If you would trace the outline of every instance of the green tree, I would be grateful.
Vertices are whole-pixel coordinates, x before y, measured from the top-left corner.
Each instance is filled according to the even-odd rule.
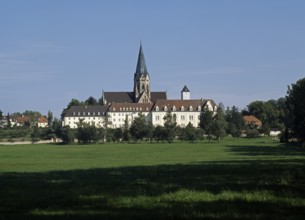
[[[303,141],[305,141],[305,78],[299,80],[294,84],[290,86],[288,86],[287,96],[286,97],[287,101],[286,101],[288,109],[289,109],[289,116],[291,117],[292,121],[291,125],[288,125],[293,132],[296,137]]]
[[[227,124],[227,122],[225,120],[223,109],[220,107],[218,107],[217,110],[217,112],[214,118],[212,125],[213,134],[215,135],[219,142],[226,134]]]
[[[197,129],[189,122],[187,126],[185,128],[185,138],[189,141],[194,142],[197,138],[198,136]]]
[[[65,144],[69,144],[74,143],[75,135],[74,131],[67,126],[68,127],[64,127],[61,135],[62,137],[62,139]]]
[[[48,123],[48,127],[51,128],[52,127],[53,119],[53,114],[49,109],[47,116]]]
[[[134,118],[134,119],[131,125],[130,129],[130,133],[131,135],[134,140],[140,140],[147,136],[148,132],[147,125],[145,118],[143,114],[139,113],[138,117]]]
[[[113,131],[110,129],[109,131],[109,127],[111,124],[111,120],[110,115],[106,114],[106,115],[103,121],[103,126],[104,130],[103,135],[103,142],[108,141],[112,139]],[[108,137],[109,134],[109,139]]]
[[[96,125],[92,125],[88,123],[86,123],[81,120],[80,121],[77,125],[78,126],[77,129],[76,136],[80,144],[81,143],[87,143],[98,142],[101,137],[99,130],[94,126]]]
[[[277,100],[260,101],[256,101],[252,102],[248,105],[248,113],[249,115],[253,115],[262,121],[264,127],[262,131],[264,132],[268,132],[271,128],[278,128],[284,130],[284,120],[283,122],[286,107],[284,106],[285,101],[281,98]]]
[[[11,124],[10,115],[8,112],[6,119],[7,119],[7,128],[11,128]]]
[[[174,138],[176,134],[176,125],[177,127],[176,118],[176,114],[172,115],[170,111],[168,111],[164,117],[163,119],[164,121],[164,125],[166,133],[166,139],[169,143],[173,142]]]
[[[157,142],[161,141],[164,141],[165,140],[167,135],[167,131],[166,131],[165,127],[159,125],[157,126],[156,126],[153,132],[153,137]]]
[[[243,126],[243,118],[242,114],[238,109],[237,107],[233,106],[231,109],[229,108],[228,107],[225,116],[225,117],[227,124],[227,132],[232,135],[232,136],[237,138],[240,137],[242,128]]]
[[[121,130],[123,130],[122,137],[123,141],[129,141],[130,137],[129,128],[128,116],[127,113],[124,121],[123,129]]]
[[[113,137],[113,141],[120,142],[121,138],[122,140],[123,134],[122,129],[120,128],[116,128],[115,130],[114,128]]]
[[[94,97],[90,96],[85,102],[85,105],[97,105],[97,101]]]
[[[3,118],[3,113],[0,109],[0,120],[4,119]]]
[[[203,129],[205,136],[206,134],[209,140],[210,141],[212,137],[213,127],[214,121],[213,112],[208,110],[207,108],[203,108],[203,109],[201,113],[199,119],[200,119],[199,126]]]
[[[40,140],[40,136],[41,134],[39,129],[36,125],[34,128],[33,126],[33,130],[31,134],[31,139],[32,143],[38,142]]]
[[[61,114],[61,119],[63,120],[68,110],[71,106],[79,106],[83,104],[78,100],[76,99],[72,99],[69,103],[65,109],[64,108]]]

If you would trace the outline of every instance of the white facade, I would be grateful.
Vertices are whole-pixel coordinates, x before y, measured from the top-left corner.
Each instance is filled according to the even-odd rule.
[[[78,127],[78,123],[82,122],[94,125],[98,128],[104,127],[105,121],[106,113],[108,106],[72,106],[67,112],[62,122],[63,126],[68,126],[73,129],[77,128]]]
[[[155,126],[164,126],[164,118],[169,111],[177,124],[177,126],[186,127],[190,123],[195,127],[199,126],[200,119],[199,119],[202,109],[202,108],[206,108],[211,111],[216,112],[217,106],[210,100],[157,100],[152,110],[152,124]]]
[[[63,126],[68,126],[73,129],[77,128],[78,126],[77,124],[81,122],[81,121],[85,123],[90,123],[88,124],[94,125],[98,128],[104,127],[104,124],[105,116],[80,117],[76,116],[74,117],[64,117],[63,124]]]
[[[176,112],[171,112],[172,116],[175,118],[177,125],[178,126],[182,127],[186,127],[188,123],[191,123],[194,127],[198,127],[199,123],[199,120],[200,112],[196,111],[182,111],[184,112],[178,111],[174,111]],[[166,116],[167,112],[163,111],[153,111],[152,114],[152,124],[155,126],[159,126],[157,125],[164,126],[164,117]]]
[[[109,127],[114,128],[121,128],[124,126],[126,118],[127,118],[129,127],[132,124],[133,120],[141,114],[144,115],[145,119],[147,122],[151,122],[151,112],[152,104],[144,103],[113,103],[109,108],[107,114],[109,122]]]

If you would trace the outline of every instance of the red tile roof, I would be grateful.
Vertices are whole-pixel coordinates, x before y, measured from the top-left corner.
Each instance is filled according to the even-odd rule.
[[[243,116],[243,119],[246,124],[254,124],[258,126],[262,126],[262,121],[255,117],[256,116],[251,115],[249,116]]]

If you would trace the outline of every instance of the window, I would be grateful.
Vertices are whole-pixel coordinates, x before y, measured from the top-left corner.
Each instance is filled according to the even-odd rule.
[[[80,116],[80,112],[78,112],[78,116]]]
[[[114,111],[117,109],[113,108],[113,112]]]
[[[176,111],[176,107],[174,105],[172,108],[173,111]]]
[[[191,105],[189,109],[191,111],[193,111],[193,107]]]
[[[168,109],[166,105],[164,108],[164,111],[167,111]]]
[[[91,113],[94,115],[92,116],[95,116],[95,112]]]
[[[100,112],[98,112],[98,115],[100,115]]]
[[[198,106],[198,111],[201,111],[201,106]]]
[[[159,111],[159,107],[157,105],[155,109],[157,111]]]
[[[83,112],[83,116],[87,115],[85,114],[87,113]]]
[[[90,112],[88,112],[88,116],[90,116]]]
[[[184,106],[181,106],[181,111],[184,111]]]
[[[189,121],[190,119],[192,122],[193,118],[193,115],[190,115],[189,117]]]
[[[160,120],[160,116],[158,115],[156,115],[155,118],[156,121],[159,121]]]
[[[74,113],[73,111],[73,115],[76,115],[75,111]]]
[[[181,115],[181,120],[185,120],[185,116],[183,115]]]

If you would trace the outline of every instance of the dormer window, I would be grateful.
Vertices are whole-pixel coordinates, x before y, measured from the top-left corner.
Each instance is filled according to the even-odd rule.
[[[90,116],[90,112],[88,112],[88,116]]]
[[[92,116],[95,116],[95,112],[91,113],[94,115]]]
[[[114,111],[117,109],[113,108],[113,112]]]
[[[78,116],[80,116],[80,112],[78,112]]]
[[[100,115],[100,112],[98,112],[98,115]]]
[[[184,106],[181,106],[181,111],[184,111]]]
[[[73,115],[76,115],[75,111],[74,113],[73,111]]]
[[[201,106],[198,106],[198,111],[201,111]]]
[[[87,115],[85,114],[87,113],[83,112],[83,116]]]
[[[173,111],[176,111],[176,107],[174,105],[172,108]]]
[[[193,107],[191,105],[189,108],[190,111],[193,111]]]
[[[166,105],[164,108],[164,111],[167,111],[168,109]]]
[[[159,111],[159,107],[157,105],[155,109],[157,111]]]

